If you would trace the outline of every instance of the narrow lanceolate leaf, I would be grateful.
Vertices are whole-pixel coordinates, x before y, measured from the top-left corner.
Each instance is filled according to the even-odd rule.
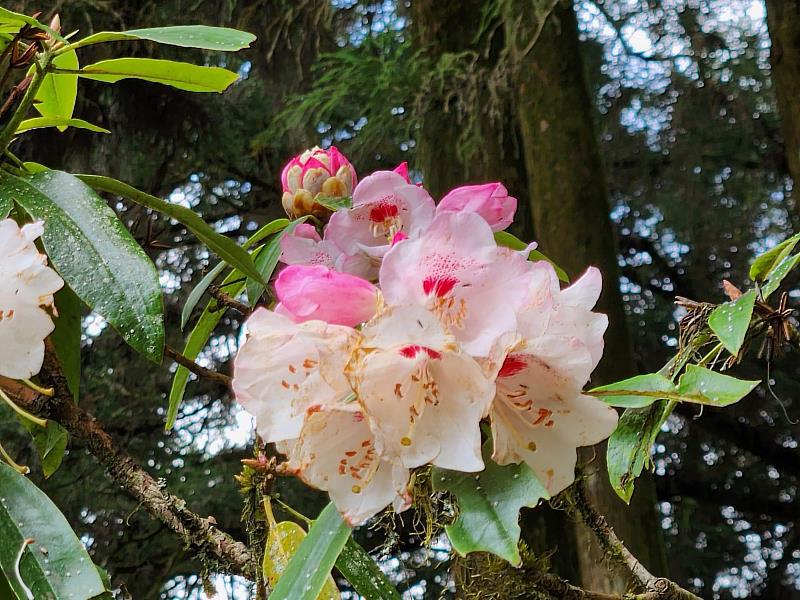
[[[336,567],[339,571],[351,585],[356,592],[366,600],[401,600],[400,594],[387,578],[376,563],[363,547],[350,536],[336,563]]]
[[[658,373],[652,373],[635,376],[628,379],[592,389],[585,393],[599,398],[603,401],[613,406],[629,408],[640,408],[648,406],[657,400],[676,395],[677,391],[672,381]]]
[[[55,328],[50,337],[74,400],[78,402],[81,368],[80,355],[81,329],[81,321],[83,310],[83,304],[71,289],[66,285],[55,294],[55,304],[58,315],[54,318]]]
[[[331,570],[334,566],[351,533],[351,529],[342,519],[335,506],[331,502],[322,512],[312,525],[306,537],[302,542],[270,595],[268,600],[295,600],[316,598],[322,590]]]
[[[205,346],[212,333],[224,314],[224,310],[220,310],[216,299],[211,299],[208,303],[188,337],[182,354],[194,361]],[[168,409],[165,428],[169,430],[173,427],[181,404],[183,400],[191,373],[186,367],[178,366],[173,379],[168,404]],[[245,285],[243,275],[235,269],[230,275],[223,280],[221,286],[228,295],[235,297],[241,293]]]
[[[110,131],[102,127],[93,124],[81,119],[56,116],[50,116],[46,117],[36,117],[22,121],[16,133],[22,133],[26,131],[37,129],[55,127],[62,131],[69,127],[84,129],[100,133],[110,133]]]
[[[777,290],[782,282],[800,263],[800,253],[792,255],[788,255],[779,262],[769,274],[769,278],[762,288],[762,296],[766,299],[776,290]]]
[[[749,328],[756,297],[756,290],[750,290],[735,300],[723,304],[714,309],[710,315],[708,321],[709,326],[726,349],[733,355],[737,355],[742,346]]]
[[[44,117],[66,119],[72,118],[77,96],[78,76],[72,73],[59,74],[47,72],[35,97],[34,107]],[[78,57],[74,51],[69,51],[54,58],[51,63],[53,67],[68,70],[77,70],[79,66]],[[61,131],[66,130],[66,125],[57,125]]]
[[[78,177],[94,189],[105,191],[127,198],[146,207],[166,215],[185,225],[196,237],[228,264],[238,269],[249,276],[260,280],[260,274],[249,253],[229,238],[217,232],[196,213],[188,208],[167,202],[160,198],[150,195],[122,182],[109,177],[89,175],[79,175]]]
[[[305,220],[305,218],[301,218],[290,223],[286,228],[279,232],[274,234],[258,253],[255,258],[255,262],[263,281],[268,281],[272,275],[276,267],[281,254],[280,241],[284,235],[289,235],[299,223]],[[266,288],[265,283],[248,278],[246,289],[248,300],[251,306],[255,306]]]
[[[751,265],[749,273],[750,279],[756,282],[761,282],[766,280],[773,268],[789,255],[800,240],[800,234],[796,234],[780,243],[773,248],[758,256]]]
[[[329,197],[321,196],[316,198],[315,199],[315,203],[319,204],[328,209],[334,211],[344,208],[352,208],[352,197],[347,196],[345,197]]]
[[[16,31],[23,25],[28,25],[46,32],[56,40],[64,42],[66,41],[63,37],[48,26],[33,18],[24,14],[16,12],[0,7],[0,25],[9,26],[11,31]]]
[[[518,238],[512,234],[506,231],[499,231],[494,233],[495,240],[499,246],[510,248],[517,251],[522,251],[528,249],[528,244]],[[532,261],[539,261],[544,260],[552,265],[560,281],[565,283],[569,283],[569,277],[565,271],[552,260],[538,250],[531,250],[528,255],[528,259]]]
[[[33,218],[44,222],[43,244],[52,264],[81,300],[107,320],[133,348],[155,362],[160,362],[164,343],[163,306],[158,274],[153,264],[116,215],[96,193],[77,178],[64,172],[47,170],[24,178],[5,173],[0,176],[0,197],[7,196],[23,207]]]
[[[196,48],[219,51],[235,51],[247,48],[256,39],[255,35],[234,29],[201,25],[188,25],[184,26],[173,26],[130,30],[122,32],[98,32],[71,44],[72,49],[100,43],[129,40],[144,40],[181,47]]]
[[[519,512],[522,507],[535,507],[541,500],[549,497],[545,488],[526,464],[499,466],[491,458],[491,440],[484,444],[482,452],[486,468],[478,473],[466,473],[434,468],[431,476],[434,491],[447,491],[453,494],[458,502],[459,509],[456,521],[445,528],[453,548],[462,556],[475,551],[485,551],[493,553],[516,566],[521,563],[518,545],[520,535]]]
[[[182,310],[181,321],[181,329],[184,329],[190,318],[193,311],[206,291],[225,269],[228,265],[223,260],[211,269],[191,291],[186,301]]]
[[[753,390],[761,382],[757,380],[742,380],[695,365],[688,365],[677,386],[680,395],[683,401],[718,406],[726,406],[738,402]]]
[[[60,466],[68,443],[68,434],[66,430],[53,420],[48,420],[46,426],[42,427],[26,419],[20,418],[21,424],[28,430],[31,435],[38,453],[43,473],[46,479],[56,472]]]
[[[194,92],[222,92],[238,79],[238,74],[219,67],[209,67],[174,61],[144,58],[119,58],[102,61],[86,66],[78,72],[81,77],[109,83],[113,83],[128,78],[134,78],[171,86],[182,90]]]
[[[105,592],[105,587],[86,550],[71,529],[67,521],[47,496],[26,478],[0,461],[0,569],[18,598],[22,599],[85,600]],[[15,573],[17,557],[26,539],[32,539],[36,541],[25,549],[19,564],[19,579]]]
[[[635,479],[640,476],[645,466],[650,463],[650,450],[664,422],[671,411],[669,403],[663,400],[644,408],[630,408],[624,411],[614,432],[609,439],[607,449],[607,466],[610,483],[617,494],[624,502],[629,503],[633,493]]]
[[[297,552],[302,542],[306,537],[306,533],[299,524],[289,521],[271,524],[265,547],[265,554],[262,563],[262,568],[265,580],[269,583],[270,587],[274,587],[283,575],[292,558]],[[316,600],[338,600],[341,596],[332,576],[329,572],[321,590],[317,596]],[[316,596],[310,595],[306,598],[312,599]]]

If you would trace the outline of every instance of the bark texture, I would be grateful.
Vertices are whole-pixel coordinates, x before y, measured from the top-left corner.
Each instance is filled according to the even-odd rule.
[[[575,13],[571,2],[531,2],[505,2],[506,35],[512,45],[513,83],[524,152],[535,237],[544,251],[576,278],[589,264],[600,267],[606,284],[597,308],[609,316],[605,355],[592,382],[597,384],[629,376],[635,372],[633,353],[618,285],[617,245],[609,217],[610,208],[605,177],[593,123],[594,108],[585,83]],[[637,557],[650,569],[660,574],[665,572],[664,552],[655,511],[655,496],[652,484],[645,477],[638,483],[633,505],[627,508],[615,495],[608,482],[603,445],[583,453],[588,478],[585,483],[587,494],[593,505],[604,515]],[[630,584],[628,574],[603,563],[604,552],[587,528],[577,525],[577,559],[581,585],[592,590],[623,593]]]
[[[784,141],[787,165],[790,174],[796,186],[800,180],[800,0],[766,0],[768,28],[771,40],[770,62],[772,69],[772,80],[775,86],[779,112],[781,120],[781,130]]]

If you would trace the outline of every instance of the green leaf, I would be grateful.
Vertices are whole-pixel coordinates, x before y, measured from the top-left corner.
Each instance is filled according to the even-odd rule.
[[[289,520],[277,523],[271,524],[265,547],[265,552],[262,564],[264,579],[269,583],[270,587],[274,587],[284,573],[293,556],[297,553],[298,549],[306,537],[306,533],[300,525]],[[337,600],[341,597],[331,574],[329,572],[320,593],[316,596],[316,600]],[[308,597],[313,598],[310,594]]]
[[[499,246],[507,247],[517,251],[524,251],[528,246],[527,244],[509,232],[503,231],[499,231],[494,233],[495,240]],[[531,250],[527,258],[532,261],[539,261],[544,260],[552,265],[560,281],[565,283],[569,283],[569,277],[565,271],[552,260],[538,250]]]
[[[109,83],[114,83],[127,78],[134,78],[171,86],[182,90],[196,92],[222,92],[238,79],[238,74],[219,67],[209,67],[174,61],[144,58],[119,58],[102,61],[86,66],[77,73],[82,77]]]
[[[155,362],[160,362],[164,344],[163,308],[158,274],[153,264],[116,215],[94,191],[74,176],[60,171],[44,171],[28,177],[19,177],[6,173],[0,175],[0,196],[10,197],[19,204],[34,218],[44,222],[43,244],[52,264],[82,301],[105,318],[133,348]]]
[[[756,258],[750,268],[749,275],[750,279],[756,282],[761,282],[766,280],[774,267],[789,254],[800,240],[800,234],[796,234],[780,243],[771,249],[760,255]]]
[[[269,597],[270,600],[292,600],[316,598],[324,586],[330,572],[351,534],[351,529],[342,519],[335,506],[330,502],[312,525],[306,537],[302,542]]]
[[[695,365],[688,365],[678,384],[678,391],[684,401],[717,406],[727,406],[737,402],[751,392],[761,381],[755,380],[742,380]]]
[[[800,253],[784,257],[770,273],[769,279],[766,284],[762,287],[762,294],[765,300],[778,288],[783,280],[800,262]]]
[[[218,310],[218,302],[212,298],[208,303],[188,337],[182,354],[191,360],[196,359],[224,314],[225,310]],[[168,431],[173,427],[181,404],[183,400],[190,375],[190,371],[185,367],[179,365],[174,376],[168,402],[168,409],[165,428]],[[226,278],[221,285],[227,293],[233,297],[238,296],[244,288],[244,276],[237,270],[233,270]]]
[[[290,223],[289,219],[285,218],[279,218],[263,226],[258,230],[247,240],[246,247],[250,247],[273,234],[286,228]],[[308,217],[303,217],[296,222],[304,222]]]
[[[68,127],[79,128],[101,133],[110,133],[110,131],[104,128],[80,119],[57,116],[49,116],[47,117],[38,117],[32,118],[22,121],[16,133],[20,133],[36,129],[53,127],[57,127],[60,131],[64,131]]]
[[[47,496],[26,478],[0,461],[0,487],[2,498],[0,502],[0,568],[16,594],[20,598],[29,598],[58,600],[91,598],[104,592],[105,587],[86,550],[71,529],[67,521]],[[26,547],[19,564],[21,582],[14,574],[18,554],[26,539],[34,539],[35,543]],[[24,589],[29,588],[32,597]]]
[[[55,329],[50,337],[55,347],[55,351],[75,401],[78,402],[81,370],[80,352],[81,332],[81,321],[83,309],[83,305],[77,295],[66,285],[55,294],[55,304],[58,314],[54,319]]]
[[[658,373],[653,373],[635,376],[628,379],[592,389],[586,394],[598,397],[604,402],[613,406],[629,408],[640,408],[648,406],[657,400],[674,396],[677,392],[676,388],[672,381]]]
[[[363,547],[350,537],[336,562],[336,567],[352,586],[355,591],[366,600],[401,600],[400,594],[387,578],[376,563]]]
[[[145,40],[170,45],[189,48],[196,48],[219,51],[235,51],[247,48],[256,39],[255,35],[234,29],[201,25],[186,25],[130,30],[122,32],[99,32],[88,36],[71,45],[72,49],[99,43],[114,41],[135,40]]]
[[[78,76],[70,73],[66,74],[47,73],[44,78],[34,100],[34,105],[37,111],[44,117],[56,119],[68,120],[72,118],[77,96]],[[74,51],[69,51],[53,59],[51,65],[56,68],[76,71],[79,67],[78,57]],[[57,125],[60,131],[65,131],[66,125]]]
[[[42,427],[26,419],[18,419],[31,435],[39,456],[43,473],[46,479],[56,472],[60,466],[68,443],[68,434],[66,430],[53,420],[48,420],[46,426]]]
[[[168,216],[183,224],[202,242],[228,264],[238,269],[249,276],[260,280],[261,276],[249,253],[229,238],[217,232],[196,213],[188,208],[167,202],[157,197],[145,193],[122,182],[108,177],[89,175],[78,175],[80,179],[93,188],[128,198],[139,204]]]
[[[630,408],[624,411],[614,432],[609,439],[607,449],[607,466],[610,483],[617,494],[624,502],[629,503],[633,493],[635,479],[640,476],[645,465],[650,463],[650,450],[664,422],[672,409],[668,401],[659,401],[646,408]]]
[[[750,325],[756,297],[756,290],[750,290],[735,300],[725,303],[715,308],[710,315],[708,321],[709,326],[726,349],[733,355],[737,355],[743,343]]]
[[[183,330],[188,322],[194,309],[208,288],[225,269],[228,265],[223,261],[221,261],[205,275],[197,285],[193,289],[190,293],[186,301],[182,310],[181,321],[181,329]]]
[[[305,216],[290,223],[281,231],[273,236],[256,255],[255,262],[263,281],[268,281],[272,275],[277,265],[281,253],[280,242],[283,236],[291,234],[298,224],[306,220]],[[249,304],[254,307],[266,288],[265,284],[248,278],[246,288]]]
[[[314,198],[314,202],[330,210],[335,211],[344,208],[352,208],[352,197],[347,196],[343,197],[333,197],[319,196]]]
[[[0,7],[0,24],[9,27],[8,31],[16,32],[24,25],[29,25],[33,27],[44,31],[51,35],[54,39],[64,42],[66,41],[63,37],[48,26],[33,18],[24,14],[16,12]]]
[[[192,312],[207,289],[222,271],[226,265],[225,263],[219,263],[205,276],[191,292],[183,308],[182,313],[181,330],[187,324]],[[263,226],[250,237],[246,242],[245,247],[249,247],[267,237],[287,227],[291,222],[285,218],[279,218]],[[298,220],[298,222],[305,221],[305,217]]]
[[[534,507],[541,500],[549,497],[545,488],[526,464],[499,466],[491,458],[491,439],[484,444],[482,451],[486,469],[478,473],[466,473],[434,468],[431,475],[434,491],[448,491],[456,496],[459,507],[458,516],[455,522],[445,528],[453,548],[462,556],[475,551],[491,552],[517,566],[521,563],[518,545],[520,535],[519,512],[523,506]]]
[[[0,194],[0,219],[6,218],[10,213],[13,208],[13,201],[10,196]]]

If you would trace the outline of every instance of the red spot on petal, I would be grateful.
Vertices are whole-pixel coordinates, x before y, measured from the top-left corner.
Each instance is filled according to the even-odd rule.
[[[426,295],[434,294],[438,297],[443,297],[453,290],[458,281],[455,277],[445,276],[443,277],[428,277],[423,280],[423,290]]]
[[[322,410],[322,405],[320,404],[315,404],[310,406],[309,406],[307,410],[307,414],[309,415],[313,414]]]
[[[411,359],[415,358],[420,352],[425,352],[431,359],[441,359],[441,353],[430,348],[415,344],[402,347],[399,352],[403,357]]]
[[[538,415],[537,419],[533,422],[534,425],[538,425],[548,419],[552,415],[552,411],[541,407],[538,411]]]
[[[382,199],[370,210],[369,219],[373,222],[378,223],[382,223],[389,219],[396,217],[399,211],[397,205]]]
[[[506,358],[501,368],[498,373],[498,377],[510,377],[524,370],[528,366],[526,361],[520,354],[509,354]]]

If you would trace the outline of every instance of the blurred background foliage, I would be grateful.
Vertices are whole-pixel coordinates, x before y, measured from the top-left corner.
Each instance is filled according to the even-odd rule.
[[[542,250],[564,263],[575,277],[589,263],[601,264],[608,278],[605,306],[616,323],[607,361],[622,371],[654,372],[678,344],[676,295],[721,303],[723,278],[745,287],[750,258],[800,229],[800,203],[792,194],[797,139],[793,131],[800,71],[779,74],[782,61],[796,60],[800,18],[796,2],[749,0],[576,0],[574,4],[547,0],[382,0],[62,0],[54,2],[11,1],[8,9],[60,13],[65,32],[197,23],[238,27],[259,36],[252,48],[232,56],[195,52],[194,59],[237,69],[242,81],[222,96],[194,95],[133,80],[112,87],[83,80],[76,115],[114,131],[109,137],[76,129],[34,132],[16,146],[19,153],[54,168],[109,175],[198,211],[221,232],[241,241],[261,224],[280,215],[279,169],[289,157],[311,144],[336,144],[363,173],[409,161],[413,175],[438,196],[457,183],[501,178],[520,201],[516,233],[542,241]],[[770,380],[741,403],[725,410],[680,408],[657,443],[652,490],[642,485],[639,506],[629,517],[656,565],[665,552],[668,576],[706,598],[800,598],[800,427],[800,364],[793,356],[777,357],[769,367],[753,353],[741,372]],[[224,529],[246,540],[235,476],[251,452],[251,422],[216,384],[194,380],[173,433],[163,430],[172,367],[158,368],[131,352],[96,315],[85,315],[81,403],[105,422],[117,441],[201,515],[213,515]],[[134,598],[198,598],[204,595],[202,566],[160,525],[112,487],[83,448],[73,443],[60,471],[42,486],[65,512],[96,558]],[[166,294],[169,345],[181,348],[180,310],[190,290],[214,261],[181,226],[132,204],[111,201],[158,264]],[[409,518],[399,524],[382,560],[410,599],[453,595],[447,548],[422,550]],[[202,357],[203,364],[229,371],[241,322],[229,312]],[[556,528],[561,551],[581,554],[580,538],[561,530],[557,524],[526,518],[525,537],[534,549],[543,544],[539,529]],[[0,436],[21,460],[35,465],[35,451],[20,429],[0,418]],[[318,495],[286,483],[283,497],[308,515],[321,507]],[[192,51],[123,42],[129,53],[176,58]],[[212,584],[231,597],[249,596],[241,582],[216,576]],[[371,548],[386,540],[383,530],[358,534]],[[797,278],[788,282],[790,307],[800,300]],[[101,45],[85,50],[84,61],[105,59]],[[563,138],[546,137],[568,120],[559,110],[572,110]],[[588,581],[588,568],[564,575]],[[578,208],[564,209],[573,195]]]

